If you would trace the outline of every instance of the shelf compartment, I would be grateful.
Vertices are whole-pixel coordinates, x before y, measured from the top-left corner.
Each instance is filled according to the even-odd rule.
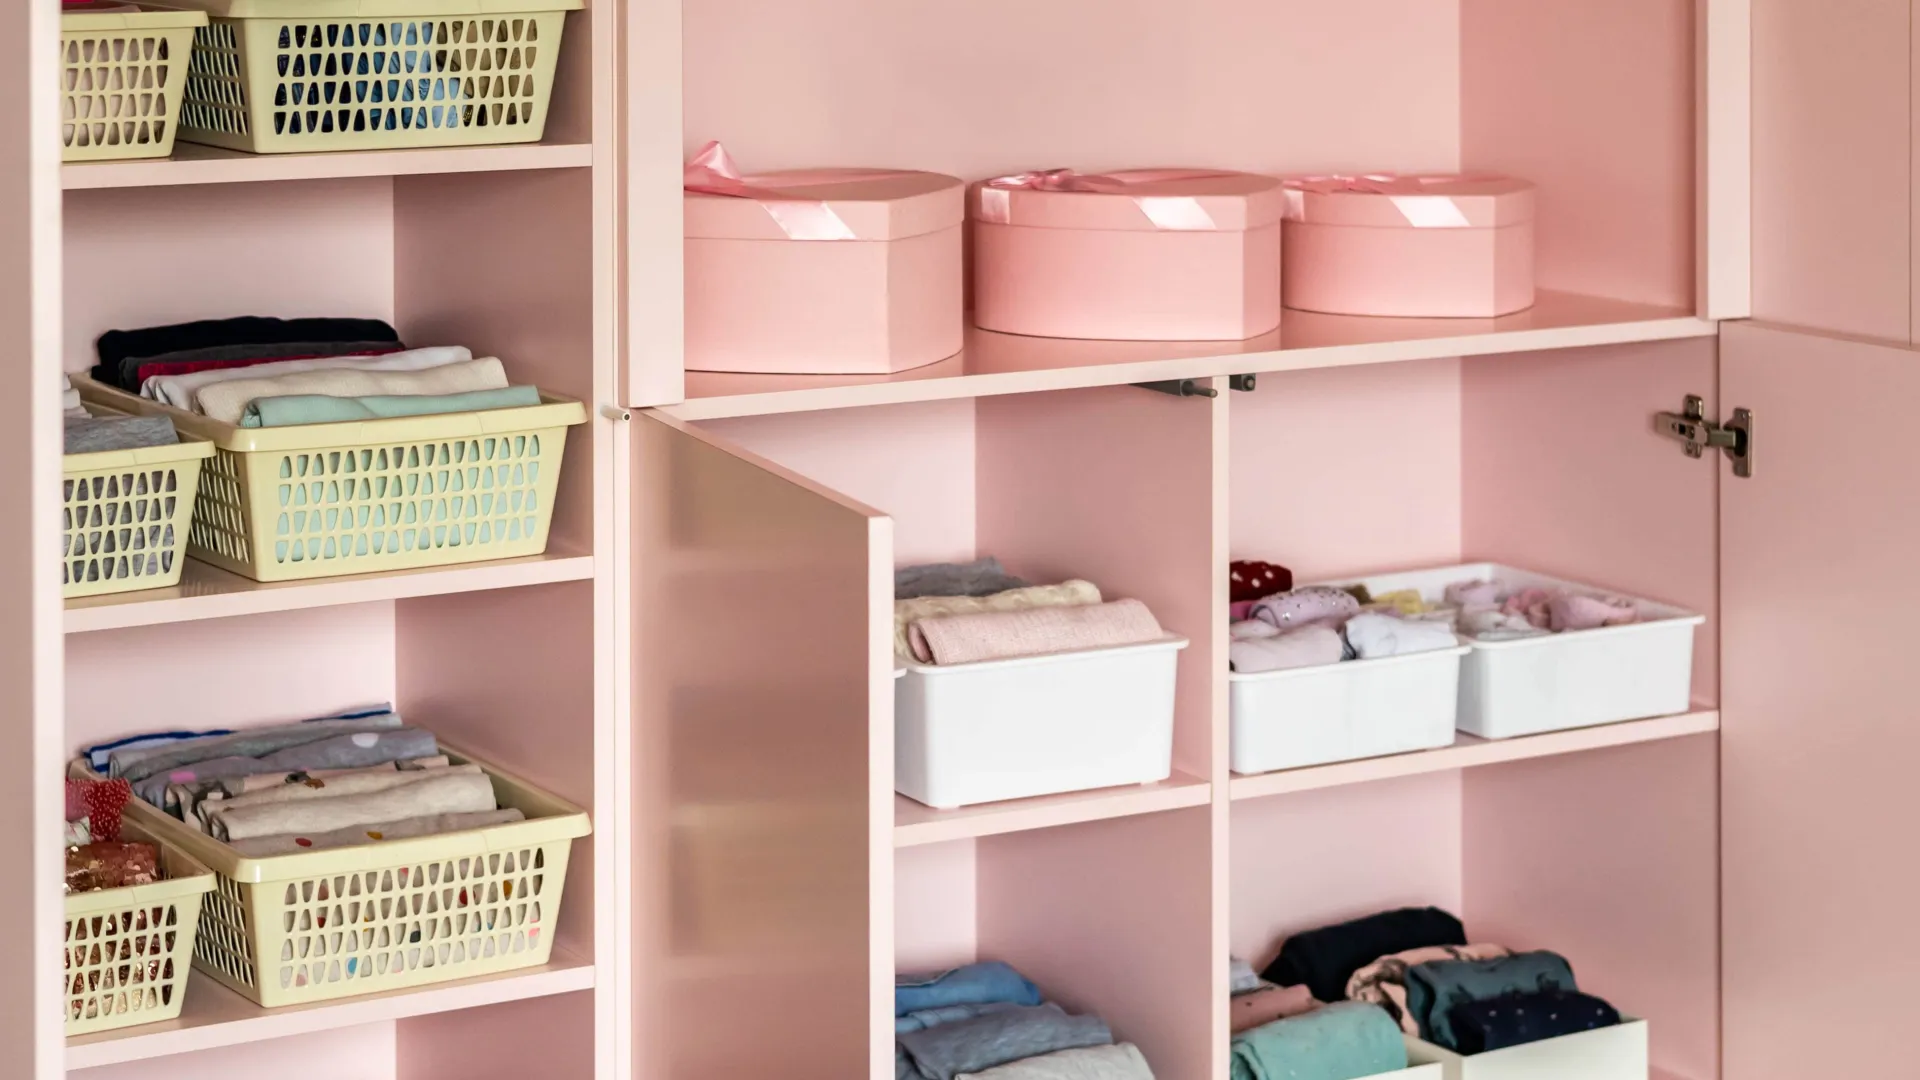
[[[64,190],[148,187],[548,169],[583,168],[592,165],[593,147],[588,143],[546,143],[473,147],[449,147],[349,152],[259,155],[181,141],[170,158],[146,159],[67,164],[62,167],[61,182]]]
[[[900,848],[1146,814],[1204,805],[1212,800],[1212,786],[1208,781],[1176,769],[1169,779],[1158,783],[1074,792],[987,804],[946,811],[932,809],[902,795],[895,795],[894,846]]]

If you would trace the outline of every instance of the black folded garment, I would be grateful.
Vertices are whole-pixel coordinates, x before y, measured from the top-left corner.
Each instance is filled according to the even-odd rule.
[[[1459,1003],[1448,1012],[1457,1053],[1471,1055],[1616,1025],[1622,1021],[1615,1007],[1602,999],[1575,991],[1553,990],[1503,996]]]
[[[1307,985],[1316,999],[1328,1003],[1345,1000],[1347,984],[1354,972],[1382,957],[1413,949],[1445,945],[1465,946],[1468,942],[1460,919],[1436,907],[1398,909],[1294,935],[1286,940],[1277,958],[1261,974],[1267,981],[1282,986]]]
[[[300,342],[399,342],[399,336],[393,327],[382,320],[346,318],[312,318],[282,319],[269,317],[245,316],[123,331],[115,330],[102,334],[95,345],[100,363],[91,371],[95,381],[137,392],[138,386],[126,386],[122,380],[123,360],[229,345],[267,345]]]

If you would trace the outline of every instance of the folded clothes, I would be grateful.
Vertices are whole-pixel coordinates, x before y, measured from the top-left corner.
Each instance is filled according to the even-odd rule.
[[[257,399],[295,395],[322,395],[340,397],[364,397],[394,395],[440,395],[502,389],[509,385],[502,363],[495,357],[413,371],[380,372],[349,369],[329,369],[300,372],[271,378],[239,379],[201,387],[195,399],[201,412],[210,419],[229,424],[239,424],[248,404]]]
[[[973,1073],[961,1074],[958,1080],[1153,1080],[1153,1075],[1143,1055],[1133,1044],[1122,1044],[1071,1049],[1033,1057]]]
[[[1431,907],[1397,909],[1293,935],[1284,942],[1277,958],[1261,973],[1266,980],[1280,986],[1306,985],[1317,1000],[1333,1002],[1343,999],[1348,982],[1355,972],[1379,958],[1412,949],[1443,945],[1464,945],[1468,944],[1460,919],[1442,910]]]
[[[1250,993],[1261,988],[1263,984],[1258,975],[1247,961],[1237,957],[1230,957],[1229,974],[1230,994],[1241,994]]]
[[[1377,1005],[1400,1025],[1406,1034],[1418,1036],[1419,1024],[1407,1008],[1406,973],[1410,968],[1419,964],[1443,960],[1490,960],[1512,955],[1506,947],[1492,944],[1472,944],[1463,946],[1440,946],[1408,950],[1381,958],[1355,972],[1347,984],[1346,999]]]
[[[259,361],[234,361],[218,367],[203,367],[177,373],[156,372],[139,383],[142,396],[185,409],[198,410],[198,392],[210,385],[247,379],[262,379],[322,370],[421,371],[474,360],[470,350],[459,345],[405,350],[391,349],[317,354]],[[365,343],[357,343],[353,348],[364,349]],[[140,368],[143,373],[151,370],[151,365]]]
[[[1165,634],[1144,602],[1129,599],[1094,605],[1040,608],[923,619],[909,626],[909,642],[913,657],[923,663],[947,665],[1137,644],[1161,639]]]
[[[1326,625],[1307,625],[1296,629],[1281,631],[1270,637],[1237,639],[1229,642],[1230,669],[1239,674],[1251,674],[1339,663],[1345,655],[1345,644],[1339,631]]]
[[[300,803],[368,794],[405,786],[428,779],[456,775],[480,776],[485,775],[478,765],[466,764],[429,769],[400,770],[394,761],[373,768],[341,771],[317,770],[311,773],[285,774],[307,776],[307,781],[295,783],[281,783],[252,791],[220,798],[210,812],[218,814],[260,806],[284,803]]]
[[[942,563],[898,568],[895,572],[895,600],[931,596],[983,596],[1028,587],[1030,583],[1006,573],[996,557],[986,557],[964,564]]]
[[[138,387],[142,396],[159,400],[169,400],[149,391],[157,381],[203,373],[228,378],[245,377],[242,373],[281,363],[349,358],[365,360],[404,351],[399,342],[294,342],[266,345],[233,345],[175,352],[153,357],[132,357],[121,361],[121,385]]]
[[[1511,994],[1578,990],[1569,963],[1562,957],[1549,951],[1535,951],[1486,960],[1445,960],[1414,965],[1406,973],[1407,1008],[1418,1024],[1421,1038],[1445,1048],[1458,1049],[1451,1025],[1450,1012],[1457,1005]]]
[[[1631,603],[1615,598],[1598,597],[1558,591],[1548,600],[1549,628],[1556,632],[1568,632],[1634,624],[1639,620],[1638,609]]]
[[[401,717],[389,711],[370,715],[310,720],[243,730],[229,734],[146,746],[127,746],[114,750],[109,757],[109,774],[135,781],[181,766],[221,757],[256,757],[338,735],[396,729],[402,726]]]
[[[969,1019],[985,1014],[1020,1007],[1015,1002],[997,1001],[974,1004],[956,1004],[918,1010],[896,1017],[896,1034],[913,1031]]]
[[[195,762],[133,782],[136,795],[151,805],[163,806],[168,785],[254,775],[325,769],[357,768],[435,755],[439,750],[432,734],[419,729],[399,728],[381,731],[341,734],[314,742],[293,746],[260,757],[234,756]]]
[[[240,421],[241,428],[275,427],[481,411],[538,405],[542,402],[536,386],[517,386],[503,389],[436,395],[383,395],[360,397],[337,397],[321,395],[297,395],[257,399],[245,406]]]
[[[95,841],[85,845],[67,848],[65,859],[65,892],[76,893],[149,884],[160,881],[159,852],[152,844],[140,842]]]
[[[995,1066],[1068,1049],[1111,1044],[1113,1040],[1106,1024],[1096,1016],[1071,1016],[1055,1004],[1024,1006],[899,1035],[897,1040],[919,1075],[927,1080],[952,1080],[961,1074],[976,1073]]]
[[[1229,627],[1229,640],[1253,640],[1277,637],[1286,632],[1270,623],[1256,619],[1232,621]]]
[[[77,390],[73,388],[69,377],[63,372],[62,405],[64,417],[69,420],[82,420],[89,419],[91,415],[87,411],[84,406]]]
[[[994,611],[1009,611],[1042,607],[1094,605],[1103,602],[1098,588],[1090,582],[1074,579],[1057,585],[1024,587],[984,596],[928,596],[894,601],[894,638],[896,655],[911,656],[908,629],[913,622],[929,618]]]
[[[183,730],[149,733],[124,737],[85,747],[81,752],[95,772],[106,774],[110,768],[110,756],[116,751],[123,751],[133,755],[158,747],[166,747],[205,738],[236,734],[233,729],[211,729],[202,731]],[[359,706],[323,717],[314,718],[315,721],[342,719],[360,719],[392,713],[391,704]]]
[[[174,816],[190,822],[197,820],[200,805],[208,800],[221,801],[232,797],[277,789],[291,785],[305,786],[317,781],[329,781],[337,777],[376,773],[390,775],[403,769],[422,769],[444,767],[449,763],[445,754],[431,757],[388,762],[357,769],[319,769],[280,773],[256,774],[169,784],[165,793],[164,809]]]
[[[1458,631],[1486,641],[1513,640],[1548,635],[1551,631],[1543,627],[1535,627],[1524,615],[1507,613],[1497,608],[1481,608],[1461,612],[1457,624]]]
[[[218,839],[230,841],[290,833],[324,833],[352,827],[414,818],[491,811],[498,808],[491,778],[476,770],[462,773],[448,768],[404,775],[408,782],[364,793],[290,802],[282,801],[255,803],[243,807],[217,807],[205,817],[211,833]]]
[[[1320,586],[1311,586],[1264,598],[1256,602],[1251,609],[1250,615],[1286,630],[1305,625],[1330,625],[1336,627],[1360,612],[1361,604],[1351,594],[1339,589]]]
[[[1006,1003],[1028,1006],[1040,1005],[1042,999],[1038,988],[1008,964],[998,961],[983,961],[936,973],[897,975],[895,993],[896,1017],[949,1006]]]
[[[101,363],[93,371],[95,380],[135,392],[139,388],[119,382],[120,362],[129,357],[152,357],[186,350],[228,345],[339,341],[345,342],[400,341],[399,336],[392,326],[381,320],[345,318],[312,318],[282,319],[269,317],[247,316],[130,330],[113,330],[100,335],[95,348]]]
[[[1454,1049],[1460,1054],[1471,1055],[1617,1025],[1622,1021],[1616,1009],[1605,1000],[1575,991],[1553,990],[1463,1002],[1449,1010],[1449,1023],[1455,1037]]]
[[[1354,1002],[1339,1002],[1313,1012],[1281,1020],[1233,1035],[1231,1043],[1231,1080],[1354,1080],[1407,1069],[1408,1057],[1400,1029],[1377,1008]]]
[[[1293,587],[1293,574],[1287,567],[1260,561],[1233,561],[1229,569],[1230,597],[1231,602],[1254,601],[1288,591]]]
[[[516,807],[483,812],[429,816],[345,828],[332,832],[308,834],[285,834],[234,841],[229,845],[242,857],[255,858],[355,846],[490,827],[525,820],[525,814]]]
[[[1312,1012],[1323,1004],[1316,1000],[1305,986],[1280,987],[1262,983],[1260,988],[1252,992],[1233,996],[1230,1001],[1230,1030],[1236,1033],[1257,1028],[1275,1021]]]
[[[103,416],[84,419],[65,419],[63,453],[74,454],[106,452],[176,444],[180,441],[171,418],[163,416]]]
[[[1453,648],[1460,644],[1453,632],[1446,624],[1421,621],[1372,612],[1363,612],[1347,621],[1344,636],[1359,660],[1376,659]]]

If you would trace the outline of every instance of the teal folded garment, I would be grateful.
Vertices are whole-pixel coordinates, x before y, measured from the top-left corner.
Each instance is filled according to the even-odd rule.
[[[276,427],[488,410],[541,404],[538,389],[531,386],[515,386],[506,388],[440,395],[394,395],[351,397],[335,397],[323,395],[295,395],[255,399],[246,406],[240,421],[242,427]]]
[[[1530,994],[1554,991],[1573,992],[1578,990],[1569,964],[1561,955],[1548,951],[1533,951],[1496,959],[1477,961],[1454,960],[1429,962],[1408,968],[1405,981],[1408,1013],[1418,1022],[1421,1039],[1449,1049],[1458,1050],[1458,1041],[1451,1026],[1450,1013],[1456,1006],[1516,994]]]
[[[1406,1047],[1399,1025],[1377,1006],[1358,1002],[1339,1002],[1300,1016],[1283,1019],[1234,1035],[1231,1044],[1231,1080],[1359,1080],[1408,1068]]]

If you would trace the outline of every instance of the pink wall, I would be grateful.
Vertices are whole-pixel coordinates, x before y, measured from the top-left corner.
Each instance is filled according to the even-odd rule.
[[[964,840],[897,850],[895,857],[895,968],[903,972],[937,970],[979,959],[976,920],[976,840]]]

